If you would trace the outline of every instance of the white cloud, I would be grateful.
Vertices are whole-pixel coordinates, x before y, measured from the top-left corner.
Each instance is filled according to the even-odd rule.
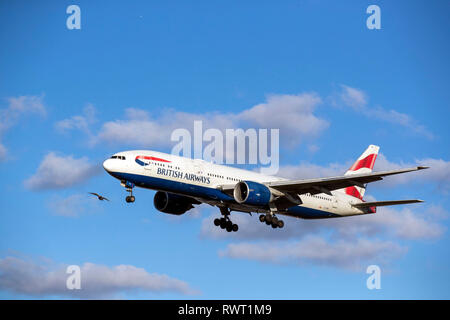
[[[184,294],[191,294],[195,293],[186,282],[168,276],[164,274],[150,273],[144,269],[129,265],[118,265],[112,267],[90,263],[84,263],[81,267],[81,290],[69,290],[66,286],[66,282],[69,275],[66,272],[67,265],[39,261],[39,263],[14,256],[8,256],[0,260],[0,289],[16,293],[37,297],[55,296],[60,297],[97,298],[110,298],[122,293],[140,291],[150,293],[157,293],[172,292]]]
[[[16,125],[20,118],[26,115],[33,114],[37,114],[41,116],[46,116],[46,109],[43,103],[43,95],[39,96],[27,96],[11,97],[7,99],[8,105],[6,108],[0,109],[0,161],[7,159],[7,155],[8,153],[6,148],[2,142],[2,139],[7,130],[11,129],[12,127]]]
[[[5,146],[0,143],[0,161],[4,160],[4,158],[5,160],[7,155],[7,151],[5,147]]]
[[[450,190],[450,162],[442,159],[427,158],[423,159],[417,159],[413,162],[401,162],[397,163],[390,161],[382,154],[379,154],[375,163],[374,169],[379,171],[386,170],[393,170],[403,168],[419,166],[429,166],[429,169],[397,175],[391,177],[387,177],[382,181],[374,185],[383,186],[393,186],[401,184],[432,182],[436,184],[439,191],[446,193]]]
[[[310,145],[308,145],[308,151],[313,154],[317,152],[320,148],[319,146],[312,144]]]
[[[252,125],[263,128],[278,128],[293,140],[298,143],[304,137],[313,137],[318,135],[330,125],[327,121],[316,116],[314,112],[317,106],[322,102],[319,96],[313,93],[306,93],[297,95],[269,95],[266,103],[259,104],[251,108],[240,113],[238,117],[241,121],[245,121]]]
[[[137,120],[146,121],[150,119],[150,116],[148,112],[144,110],[135,108],[127,108],[125,111],[126,115],[126,119],[127,118],[131,120]]]
[[[35,174],[25,181],[25,186],[30,189],[35,190],[61,189],[70,187],[85,181],[101,170],[100,167],[89,162],[88,158],[84,157],[77,159],[72,156],[60,156],[51,151],[45,157],[39,166]]]
[[[15,123],[19,117],[25,114],[33,113],[38,114],[44,116],[46,115],[46,109],[43,103],[43,95],[39,96],[27,96],[11,97],[7,99],[8,103],[8,107],[0,111],[1,118],[1,123],[0,128],[2,128],[16,124]]]
[[[111,121],[104,123],[100,131],[93,141],[95,143],[105,142],[113,144],[131,144],[141,146],[161,146],[168,143],[170,140],[171,124],[167,122],[150,120],[148,113],[142,110],[130,109],[126,109],[126,120],[121,120]],[[141,113],[141,117],[137,118],[135,117],[137,113]]]
[[[438,217],[432,214],[438,207],[426,207],[422,204],[413,206],[396,208],[392,207],[379,207],[376,214],[370,215],[355,216],[347,219],[334,219],[329,227],[335,230],[337,236],[341,238],[356,238],[361,236],[366,237],[378,235],[385,235],[393,238],[407,240],[421,240],[436,239],[442,236],[446,230],[445,226],[438,222],[447,217],[446,211],[439,207],[444,216]]]
[[[358,109],[367,105],[367,98],[368,100],[366,93],[361,90],[344,85],[341,85],[342,90],[340,94],[340,97],[345,104],[356,109]]]
[[[232,220],[239,225],[239,233],[228,233],[213,225],[213,219],[219,215],[214,213],[203,219],[200,234],[202,238],[246,240],[282,240],[297,239],[311,235],[317,235],[323,233],[336,239],[350,239],[355,240],[359,237],[367,238],[382,235],[398,239],[411,240],[419,240],[436,239],[442,236],[446,229],[439,221],[447,218],[448,214],[443,208],[434,206],[428,207],[417,205],[412,208],[404,207],[399,209],[384,207],[379,207],[376,214],[356,216],[332,219],[306,220],[280,216],[285,222],[284,229],[273,229],[258,221],[257,215],[250,216],[238,213],[232,214]]]
[[[311,264],[355,270],[370,263],[381,264],[388,264],[401,256],[407,249],[396,244],[399,240],[413,241],[434,240],[440,238],[446,232],[446,227],[440,221],[449,217],[448,212],[441,207],[435,206],[425,207],[417,205],[413,208],[405,207],[400,209],[383,207],[378,208],[376,214],[365,215],[343,218],[316,220],[305,220],[288,217],[278,216],[286,222],[283,229],[273,229],[264,224],[259,222],[258,215],[250,216],[238,213],[232,213],[231,220],[239,225],[239,232],[229,233],[213,225],[213,219],[218,217],[217,212],[203,219],[200,236],[207,239],[227,239],[234,241],[223,250],[219,251],[219,255],[227,257],[254,260],[266,263],[299,264]],[[386,239],[380,242],[379,237]]]
[[[276,129],[290,137],[290,143],[299,143],[306,137],[316,137],[329,126],[328,122],[314,114],[316,108],[321,102],[320,97],[313,93],[306,93],[295,95],[269,95],[267,101],[237,113],[225,113],[211,112],[199,114],[178,111],[171,109],[162,109],[157,115],[153,115],[143,109],[129,108],[125,110],[125,118],[106,122],[102,125],[97,135],[90,138],[93,145],[104,142],[115,144],[131,144],[143,147],[166,147],[174,145],[169,139],[174,129],[184,128],[192,132],[194,120],[199,120],[203,121],[203,130],[210,128],[215,128],[224,132],[225,129],[248,128],[254,126],[258,128]],[[77,116],[56,123],[56,126],[62,128],[76,128],[86,131],[85,126],[87,122],[83,116]]]
[[[429,139],[433,139],[434,137],[433,133],[428,130],[425,126],[419,123],[409,115],[399,112],[395,110],[386,110],[380,107],[377,107],[372,109],[366,109],[363,111],[365,115],[371,118],[375,118],[381,120],[397,125],[404,127],[415,133],[423,136]]]
[[[379,265],[384,265],[404,254],[407,249],[392,242],[375,240],[359,239],[355,241],[347,241],[343,240],[327,242],[324,238],[316,236],[309,236],[300,241],[293,241],[282,243],[267,242],[257,243],[247,243],[229,244],[225,250],[219,252],[219,255],[237,259],[246,259],[278,264],[297,264],[302,265],[309,264],[325,266],[332,266],[346,269],[354,271],[359,271],[364,267],[371,263],[375,263]]]
[[[366,93],[362,90],[345,85],[341,85],[341,91],[336,97],[332,97],[332,104],[335,105],[347,106],[369,118],[381,120],[387,122],[404,127],[415,133],[423,136],[429,139],[433,139],[434,135],[424,126],[419,123],[409,115],[397,111],[392,109],[391,110],[387,110],[379,106],[377,107],[368,107],[368,98]]]
[[[428,239],[439,238],[445,232],[445,228],[443,225],[439,224],[426,216],[427,212],[425,209],[425,214],[418,214],[406,207],[399,211],[389,208],[383,208],[377,216],[378,220],[377,222],[385,226],[390,226],[395,236],[404,239]]]
[[[79,217],[80,215],[98,212],[102,210],[100,203],[107,204],[104,202],[100,202],[97,198],[87,194],[74,194],[67,197],[54,196],[48,203],[48,206],[55,215],[67,217]]]
[[[70,118],[59,121],[54,125],[56,129],[61,132],[65,132],[76,129],[90,135],[91,134],[90,130],[90,126],[96,121],[96,111],[95,107],[91,104],[87,104],[83,109],[82,115],[75,115]]]

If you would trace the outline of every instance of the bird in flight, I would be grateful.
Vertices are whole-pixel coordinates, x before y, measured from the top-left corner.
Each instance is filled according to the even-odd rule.
[[[100,200],[104,200],[111,201],[105,197],[102,196],[96,193],[90,192],[88,193],[94,195]]]

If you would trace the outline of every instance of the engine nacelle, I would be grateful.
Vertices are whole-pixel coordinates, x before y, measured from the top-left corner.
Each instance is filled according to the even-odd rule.
[[[169,214],[180,215],[193,208],[192,201],[190,198],[166,192],[158,191],[154,197],[154,205],[156,209],[162,212]]]
[[[272,194],[269,188],[262,184],[251,181],[242,181],[237,183],[234,189],[233,194],[235,201],[241,204],[245,204],[249,205],[260,206],[268,205],[273,198]]]

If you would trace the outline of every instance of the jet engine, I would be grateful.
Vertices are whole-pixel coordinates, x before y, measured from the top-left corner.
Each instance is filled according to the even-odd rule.
[[[273,200],[273,196],[269,188],[262,184],[256,182],[250,181],[242,181],[237,183],[234,189],[233,194],[234,198],[238,203],[243,204],[258,206],[262,206],[267,205]]]
[[[156,209],[164,213],[178,215],[184,214],[187,211],[193,208],[192,204],[197,202],[195,200],[190,198],[166,192],[158,191],[154,197],[154,205]]]

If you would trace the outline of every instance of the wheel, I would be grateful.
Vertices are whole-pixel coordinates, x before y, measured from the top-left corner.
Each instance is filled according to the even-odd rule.
[[[284,223],[283,220],[278,220],[278,223],[277,224],[279,228],[283,228],[284,227]]]
[[[226,227],[226,231],[229,232],[233,231],[232,230],[232,225],[228,224]]]
[[[221,218],[220,221],[220,228],[225,229],[226,227],[226,220],[223,218]]]
[[[134,196],[130,196],[130,202],[133,202],[131,203],[135,202],[135,197]]]
[[[220,219],[216,218],[215,220],[214,218],[214,224],[215,226],[219,226],[221,222],[220,223]]]
[[[277,217],[272,217],[272,219],[271,223],[277,225],[278,221],[279,221]]]
[[[232,226],[232,230],[233,232],[237,232],[238,230],[238,225],[237,224],[233,224]]]
[[[265,221],[266,225],[270,225],[272,223],[266,220]]]
[[[260,222],[264,222],[265,220],[265,216],[264,215],[260,215],[259,218]]]
[[[273,229],[277,228],[277,224],[272,223],[271,225]]]
[[[272,216],[270,214],[266,214],[265,219],[265,221],[271,223],[272,221]]]
[[[226,222],[226,226],[227,230],[228,228],[232,228],[233,223],[229,220]]]
[[[131,201],[129,196],[128,195],[125,199],[127,203],[130,203]]]

